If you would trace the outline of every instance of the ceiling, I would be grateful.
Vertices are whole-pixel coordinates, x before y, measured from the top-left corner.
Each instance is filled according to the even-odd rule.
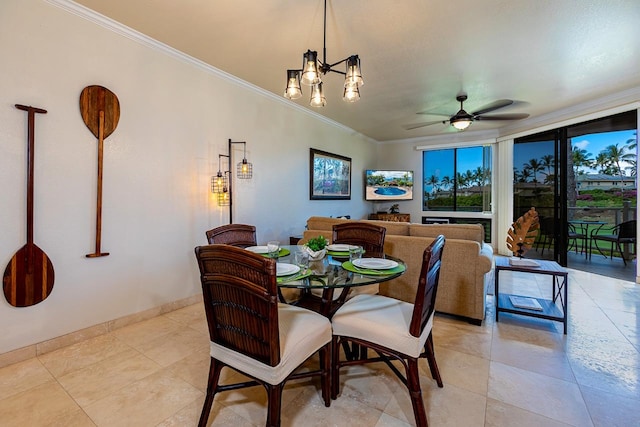
[[[515,103],[494,113],[527,113],[531,116],[517,124],[534,123],[537,118],[612,94],[640,87],[640,2],[636,0],[459,0],[455,2],[430,0],[327,0],[327,62],[334,63],[354,54],[360,55],[364,81],[359,102],[347,103],[342,100],[343,76],[331,72],[323,78],[327,106],[318,109],[308,106],[309,88],[303,85],[303,97],[294,102],[379,141],[410,139],[453,132],[452,127],[441,123],[406,131],[404,125],[437,120],[447,120],[447,116],[415,114],[423,111],[451,115],[458,111],[457,94],[466,93],[465,111],[472,112],[498,99],[513,99]],[[284,92],[287,68],[301,68],[303,54],[308,48],[322,55],[323,0],[76,0],[76,2],[174,48],[279,96]],[[507,121],[476,122],[465,132],[498,129],[515,124]]]

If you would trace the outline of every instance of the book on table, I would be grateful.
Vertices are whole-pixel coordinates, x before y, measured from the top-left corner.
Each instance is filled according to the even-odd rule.
[[[518,296],[513,296],[513,295],[509,297],[511,302],[514,307],[518,308],[522,308],[531,310],[542,311],[543,309],[539,302],[535,298]]]
[[[534,260],[516,257],[510,257],[509,260],[510,265],[516,266],[529,267],[539,267],[540,263]]]

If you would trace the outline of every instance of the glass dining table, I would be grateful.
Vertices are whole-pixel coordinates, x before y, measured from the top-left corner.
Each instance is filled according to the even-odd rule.
[[[336,308],[332,304],[336,301],[332,298],[333,292],[323,293],[323,297],[311,297],[311,289],[317,289],[321,291],[328,289],[332,290],[358,287],[380,283],[392,280],[405,273],[407,266],[403,260],[387,255],[383,258],[389,262],[385,265],[377,258],[369,258],[364,254],[359,267],[350,261],[348,252],[328,251],[322,259],[315,261],[310,261],[308,267],[301,267],[295,264],[295,253],[304,250],[302,246],[288,245],[281,246],[278,254],[277,261],[282,267],[277,279],[281,301],[304,306],[329,317]],[[282,293],[282,289],[298,289],[302,291],[296,301],[286,301]],[[367,267],[368,263],[375,266],[375,262],[382,263],[382,268],[376,267]],[[284,274],[293,270],[292,274]]]

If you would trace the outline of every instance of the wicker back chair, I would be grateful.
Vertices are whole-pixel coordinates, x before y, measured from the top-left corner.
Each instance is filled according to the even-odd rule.
[[[339,369],[344,366],[377,362],[385,362],[407,387],[410,395],[417,427],[427,427],[426,412],[421,392],[418,364],[419,358],[427,358],[432,376],[439,387],[444,387],[435,358],[432,333],[436,294],[438,285],[442,253],[445,242],[445,237],[440,234],[424,252],[418,287],[414,304],[409,303],[384,296],[363,294],[355,296],[338,309],[332,319],[333,332],[332,373],[332,398],[336,399],[339,392]],[[341,361],[339,355],[340,345],[346,342],[354,343],[377,352],[378,357],[363,357]],[[391,358],[400,361],[405,369],[405,376],[391,362]],[[408,325],[406,319],[411,319]]]
[[[332,243],[337,244],[344,244],[357,245],[363,247],[368,257],[382,257],[384,254],[384,244],[386,232],[386,228],[377,225],[364,222],[357,222],[353,221],[334,225],[333,230]]]
[[[599,253],[606,257],[605,253],[601,249],[598,245],[598,241],[610,242],[610,249],[611,259],[613,259],[615,249],[619,252],[625,266],[626,264],[626,259],[621,245],[624,244],[636,244],[637,220],[630,220],[611,227],[606,227],[602,226],[596,229],[591,231],[590,242],[594,244]],[[590,249],[589,256],[591,256],[591,246]]]
[[[206,236],[209,244],[225,244],[244,248],[257,245],[256,240],[256,230],[255,226],[243,224],[228,224],[206,231]]]
[[[322,392],[326,406],[330,406],[330,356],[331,328],[329,320],[323,316],[305,309],[278,303],[276,273],[276,261],[236,247],[216,244],[194,248],[200,271],[204,302],[210,337],[211,359],[206,396],[200,419],[199,426],[206,426],[214,397],[217,392],[258,385],[264,385],[268,394],[267,426],[279,426],[282,389],[288,379],[320,375],[322,379]],[[245,383],[219,385],[220,371],[226,366],[254,379]],[[300,373],[293,372],[317,351],[320,351],[320,370]]]

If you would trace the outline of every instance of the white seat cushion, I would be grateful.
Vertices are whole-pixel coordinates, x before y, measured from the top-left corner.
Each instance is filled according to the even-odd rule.
[[[273,385],[279,384],[294,370],[319,349],[331,340],[331,323],[326,317],[306,309],[286,304],[279,303],[278,309],[279,323],[280,355],[280,363],[273,367],[266,365],[252,358],[229,349],[213,342],[210,343],[210,353],[213,358],[217,359],[238,370]]]
[[[409,333],[409,329],[414,305],[403,301],[379,295],[360,294],[350,299],[336,312],[331,321],[334,335],[357,338],[364,340],[401,352],[416,359],[421,353],[432,328],[433,320],[433,314],[429,319],[428,323],[420,337],[414,337]]]

